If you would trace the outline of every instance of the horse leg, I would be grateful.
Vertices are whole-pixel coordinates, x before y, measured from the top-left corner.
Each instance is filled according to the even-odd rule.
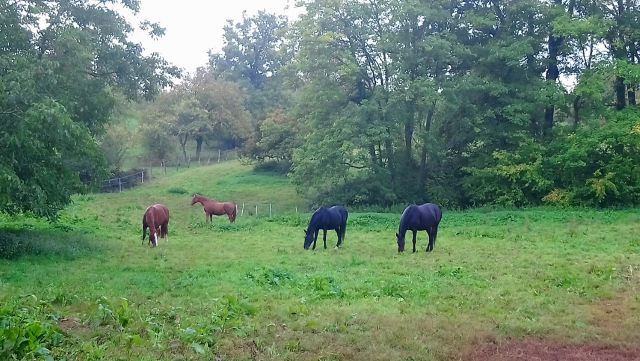
[[[162,237],[165,237],[168,244],[169,239],[168,236],[168,223],[166,224],[164,224],[162,228]]]
[[[416,240],[417,232],[416,230],[412,230],[413,236],[412,242],[413,244],[413,253],[417,252],[416,251]]]
[[[426,231],[428,237],[428,244],[426,250],[426,252],[430,252],[433,248],[432,237],[432,233],[430,228],[426,229]]]
[[[327,249],[327,244],[326,240],[327,230],[323,229],[323,235],[324,249]]]
[[[144,242],[146,234],[146,228],[147,228],[146,224],[143,224],[142,237],[142,243],[140,244],[144,245]]]
[[[313,237],[314,237],[313,240],[313,245],[312,250],[315,250],[316,246],[317,239],[319,232],[317,229],[315,232],[314,230]]]
[[[337,229],[336,231],[338,239],[338,241],[336,245],[336,247],[340,247],[340,246],[342,243],[342,229]]]

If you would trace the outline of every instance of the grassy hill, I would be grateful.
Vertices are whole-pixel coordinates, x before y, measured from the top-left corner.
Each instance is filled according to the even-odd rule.
[[[344,248],[335,249],[336,233],[329,233],[328,250],[303,251],[303,235],[310,213],[295,213],[305,207],[285,177],[255,172],[235,161],[160,174],[142,187],[121,193],[79,196],[54,225],[26,218],[0,218],[0,293],[0,334],[4,340],[21,339],[29,341],[15,344],[0,341],[0,358],[30,356],[88,360],[213,360],[444,360],[477,359],[475,350],[497,349],[511,340],[534,340],[633,352],[640,335],[640,218],[638,210],[604,211],[579,209],[479,210],[445,213],[434,252],[426,254],[425,233],[419,234],[419,252],[397,255],[394,235],[400,214],[351,212]],[[145,207],[160,201],[171,208],[170,240],[153,249],[141,244],[141,220]],[[223,216],[206,225],[201,205],[189,206],[194,191],[221,200],[244,202],[247,211],[232,225]],[[250,208],[271,203],[273,212],[249,215]]]

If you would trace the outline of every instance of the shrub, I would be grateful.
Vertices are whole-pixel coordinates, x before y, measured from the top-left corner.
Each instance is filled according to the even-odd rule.
[[[606,121],[587,124],[573,133],[556,141],[549,154],[549,170],[556,186],[561,189],[565,189],[572,194],[571,202],[582,205],[613,206],[631,205],[640,203],[640,134],[635,130],[638,126],[640,118],[640,110],[629,109],[624,111],[613,113]]]
[[[185,188],[181,187],[172,187],[167,190],[168,193],[173,194],[187,194],[188,192]]]

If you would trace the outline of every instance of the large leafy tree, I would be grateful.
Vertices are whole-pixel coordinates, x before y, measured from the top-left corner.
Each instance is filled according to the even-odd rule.
[[[547,162],[561,146],[576,141],[573,132],[599,132],[605,120],[617,118],[611,110],[634,105],[638,79],[638,41],[636,1],[526,0],[417,1],[381,0],[360,1],[302,0],[307,12],[292,27],[296,52],[291,70],[299,87],[292,118],[300,120],[298,148],[293,152],[293,179],[303,190],[320,199],[354,203],[386,203],[433,199],[445,204],[462,205],[494,203],[520,205],[541,202],[549,194],[572,194],[578,185],[559,181],[560,162]],[[580,168],[582,189],[621,172],[603,164],[600,169]],[[602,204],[620,199],[603,197]],[[621,121],[607,127],[621,127]],[[563,87],[573,79],[574,86]]]
[[[224,29],[224,45],[221,53],[211,53],[209,63],[211,72],[221,79],[239,84],[241,89],[246,96],[246,108],[251,114],[253,130],[256,137],[246,144],[247,153],[257,159],[264,159],[268,156],[261,151],[264,147],[257,147],[256,143],[261,141],[262,132],[258,130],[265,119],[277,117],[279,112],[290,107],[290,88],[284,85],[286,67],[290,62],[295,48],[289,45],[287,34],[289,27],[288,21],[286,17],[261,11],[252,17],[244,13],[241,20],[234,23],[230,19]]]
[[[151,98],[171,82],[171,77],[178,74],[177,70],[156,54],[144,56],[142,46],[127,40],[132,28],[114,9],[115,4],[138,11],[138,1],[73,1],[1,0],[0,5],[0,122],[0,199],[0,211],[12,213],[26,212],[51,218],[70,201],[71,194],[86,189],[86,185],[96,180],[104,167],[96,138],[103,130],[113,112],[119,93],[130,99]],[[152,24],[146,24],[157,36],[162,30]]]

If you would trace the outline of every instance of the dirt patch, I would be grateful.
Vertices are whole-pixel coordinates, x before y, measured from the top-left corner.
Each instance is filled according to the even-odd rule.
[[[625,292],[617,295],[611,299],[602,301],[592,306],[589,312],[592,316],[590,323],[596,327],[596,335],[601,338],[620,343],[633,343],[640,342],[640,308],[636,299],[635,295],[629,292]]]
[[[487,360],[496,361],[518,361],[522,360],[533,361],[549,361],[553,360],[572,361],[640,361],[640,349],[638,349],[588,344],[563,344],[552,341],[525,339],[526,340],[511,341],[503,343],[487,344],[475,350],[468,359],[470,361],[483,361]]]
[[[589,315],[588,321],[590,325],[588,341],[581,340],[577,342],[531,338],[501,341],[487,336],[476,339],[477,348],[468,353],[466,360],[475,361],[518,361],[522,360],[535,361],[561,360],[566,361],[640,361],[640,306],[634,292],[622,292],[609,299],[598,302],[584,307],[585,313]]]
[[[58,324],[61,330],[66,334],[86,334],[90,332],[90,328],[81,323],[80,320],[73,318],[63,318],[59,320]]]

